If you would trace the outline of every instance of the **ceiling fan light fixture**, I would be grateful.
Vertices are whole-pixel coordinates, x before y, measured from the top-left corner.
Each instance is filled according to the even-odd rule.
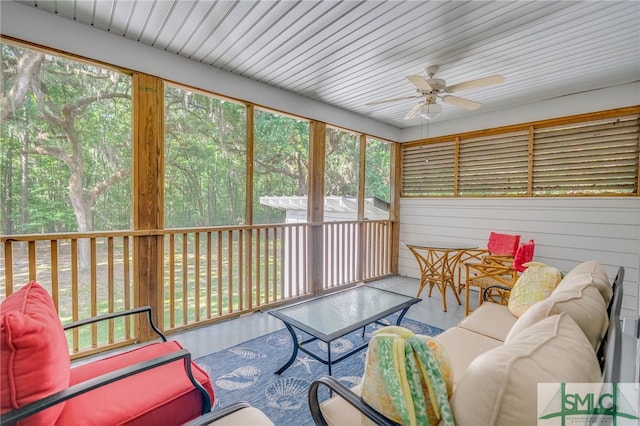
[[[420,115],[424,118],[428,119],[432,119],[438,115],[442,112],[442,105],[435,103],[428,103],[423,106],[422,106]]]

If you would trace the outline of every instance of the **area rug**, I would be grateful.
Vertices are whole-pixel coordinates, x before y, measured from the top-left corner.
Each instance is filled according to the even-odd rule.
[[[208,372],[213,382],[215,393],[214,411],[238,401],[246,401],[266,414],[277,426],[286,425],[314,425],[308,406],[308,390],[312,381],[328,373],[328,367],[299,350],[297,358],[291,366],[280,375],[273,374],[288,361],[292,352],[292,338],[286,328],[199,358],[194,361]],[[363,373],[366,349],[332,366],[332,375],[349,388],[358,384]],[[364,341],[360,330],[332,342],[332,358],[336,358],[369,339],[373,331],[383,325],[374,324],[366,327]],[[400,324],[418,334],[434,336],[442,332],[439,328],[405,318]],[[304,347],[326,358],[326,343],[316,341]],[[396,316],[389,316],[381,321],[387,324],[395,324]],[[329,397],[325,387],[320,394],[321,400]],[[299,338],[310,338],[305,333],[298,330]]]

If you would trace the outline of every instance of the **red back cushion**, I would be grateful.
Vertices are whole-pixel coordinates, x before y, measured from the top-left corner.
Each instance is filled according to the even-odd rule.
[[[533,260],[534,252],[535,247],[534,240],[529,240],[529,242],[521,245],[518,249],[515,255],[513,264],[516,271],[523,272],[528,268],[522,265]]]
[[[490,253],[494,255],[505,255],[514,256],[518,248],[520,240],[520,235],[515,235],[503,234],[492,232],[491,231],[487,247]]]
[[[0,306],[0,378],[1,414],[15,409],[68,387],[70,378],[70,363],[68,343],[53,301],[47,291],[35,282],[31,282],[5,299]],[[50,425],[55,423],[64,407],[64,403],[60,403],[25,420],[20,424],[41,425]]]

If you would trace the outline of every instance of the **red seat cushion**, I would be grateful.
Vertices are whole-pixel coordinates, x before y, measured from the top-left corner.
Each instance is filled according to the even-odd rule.
[[[5,299],[0,306],[0,367],[1,413],[7,412],[67,388],[70,376],[70,364],[68,343],[52,299],[46,290],[35,282],[31,282]],[[50,425],[55,423],[66,403],[60,403],[25,420],[20,424],[39,425]]]
[[[489,238],[487,248],[491,254],[496,255],[503,255],[514,256],[518,248],[521,236],[519,235],[500,234],[500,233],[491,232]]]
[[[184,367],[184,360],[180,360],[115,382],[91,391],[69,400],[59,419],[59,424],[70,425],[112,425],[116,424],[165,425],[182,424],[202,414],[202,396],[193,386],[186,375]],[[71,369],[71,385],[81,382],[111,371],[182,349],[178,342],[172,341],[161,343],[154,343],[136,349],[82,365]],[[208,391],[213,404],[213,389],[208,375],[193,362],[192,369],[194,376]]]

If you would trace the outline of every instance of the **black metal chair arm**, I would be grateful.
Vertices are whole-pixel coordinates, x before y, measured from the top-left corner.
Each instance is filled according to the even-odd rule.
[[[482,298],[483,296],[483,301],[489,301],[488,297],[489,291],[493,289],[497,289],[511,292],[512,288],[505,286],[495,284],[497,285],[492,285],[485,288],[483,291]]]
[[[321,411],[318,399],[318,389],[321,384],[326,386],[363,414],[377,425],[386,426],[399,426],[399,424],[387,418],[365,402],[362,398],[355,394],[349,389],[331,376],[324,376],[312,382],[309,391],[309,405],[312,417],[316,425],[327,426],[328,424]]]
[[[136,308],[130,309],[118,312],[105,314],[77,321],[64,325],[63,328],[65,331],[71,329],[90,324],[106,320],[113,319],[125,316],[138,314],[146,312],[150,327],[154,330],[163,341],[167,341],[166,337],[154,323],[152,317],[152,311],[150,306],[144,306]]]
[[[196,380],[192,373],[191,366],[191,353],[185,349],[167,354],[104,374],[81,383],[77,384],[39,400],[3,414],[1,420],[1,425],[8,425],[13,424],[43,410],[62,402],[105,385],[115,382],[119,380],[178,360],[183,359],[186,373],[189,379],[201,393],[203,397],[203,413],[208,413],[211,409],[211,400],[208,393],[200,383]]]

